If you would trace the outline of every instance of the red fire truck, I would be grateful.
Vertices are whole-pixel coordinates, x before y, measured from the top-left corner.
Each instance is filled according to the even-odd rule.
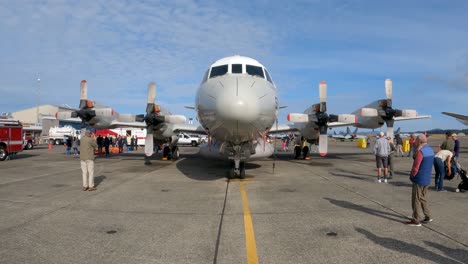
[[[0,161],[4,161],[11,155],[17,154],[23,150],[23,128],[22,123],[16,120],[0,118]]]

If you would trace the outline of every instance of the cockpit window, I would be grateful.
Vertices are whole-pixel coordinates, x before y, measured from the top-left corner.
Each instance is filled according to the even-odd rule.
[[[246,68],[247,74],[255,76],[258,76],[264,78],[264,75],[262,67],[254,66],[250,65],[246,65]]]
[[[272,83],[272,80],[267,70],[265,68],[265,72],[267,80],[271,83]]]
[[[241,74],[242,72],[242,64],[232,64],[232,73],[235,74]]]
[[[210,75],[210,78],[213,78],[219,76],[225,75],[228,71],[228,65],[222,65],[220,66],[212,67]]]

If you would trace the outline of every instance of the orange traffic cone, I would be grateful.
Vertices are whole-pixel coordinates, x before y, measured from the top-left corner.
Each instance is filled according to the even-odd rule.
[[[52,150],[52,144],[50,142],[48,145],[48,149],[51,150]]]
[[[334,140],[333,145],[336,146],[337,142],[336,144],[336,140]]]

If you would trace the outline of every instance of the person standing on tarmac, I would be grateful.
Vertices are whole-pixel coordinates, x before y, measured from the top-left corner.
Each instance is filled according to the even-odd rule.
[[[412,203],[413,215],[411,221],[404,223],[411,226],[421,226],[420,218],[420,211],[422,210],[425,217],[422,222],[427,223],[432,222],[431,214],[427,204],[427,193],[431,181],[432,165],[434,162],[434,153],[431,147],[427,143],[427,139],[425,135],[421,134],[417,136],[415,143],[417,144],[416,157],[413,163],[410,175],[410,179],[413,184],[412,191]]]
[[[415,145],[415,139],[413,134],[411,134],[409,138],[409,141],[410,149],[408,153],[407,157],[412,157],[414,153],[414,150],[416,146]]]
[[[110,150],[109,152],[110,146],[110,141],[109,137],[111,136],[106,136],[103,141],[103,145],[105,149],[105,154],[107,158],[110,154]]]
[[[395,137],[396,145],[396,156],[397,158],[400,153],[401,153],[401,157],[405,156],[404,155],[402,148],[403,141],[402,140],[402,139],[398,133]]]
[[[83,184],[82,191],[93,191],[97,189],[94,186],[94,158],[95,160],[94,152],[98,147],[95,139],[91,137],[90,131],[87,130],[82,138],[80,142],[80,158],[82,173]]]
[[[458,163],[459,155],[460,147],[460,143],[458,139],[458,137],[456,133],[454,133],[451,135],[453,142],[454,140],[454,150],[453,150],[455,162],[456,160]]]
[[[388,179],[392,179],[393,178],[394,170],[394,164],[396,160],[397,159],[394,159],[396,148],[392,141],[391,137],[387,137],[388,142],[390,147],[390,151],[388,156],[388,160],[389,174]]]
[[[446,139],[441,145],[440,149],[443,150],[448,150],[452,152],[454,151],[455,143],[453,139],[451,137],[452,133],[449,131],[447,131],[446,134]]]
[[[382,168],[384,169],[384,173],[383,182],[387,183],[388,169],[388,157],[390,150],[390,146],[385,136],[384,132],[380,132],[380,138],[375,142],[374,149],[374,153],[376,157],[376,163],[378,171],[377,183],[381,183],[382,181]]]

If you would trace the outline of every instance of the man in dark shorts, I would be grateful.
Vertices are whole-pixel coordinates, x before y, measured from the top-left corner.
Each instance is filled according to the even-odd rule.
[[[374,146],[374,153],[376,157],[376,164],[378,171],[377,182],[379,183],[383,182],[387,183],[388,169],[388,156],[390,152],[390,146],[385,136],[384,132],[380,132],[380,136],[378,140],[376,142]],[[382,180],[382,177],[382,167],[384,170],[384,176]]]

